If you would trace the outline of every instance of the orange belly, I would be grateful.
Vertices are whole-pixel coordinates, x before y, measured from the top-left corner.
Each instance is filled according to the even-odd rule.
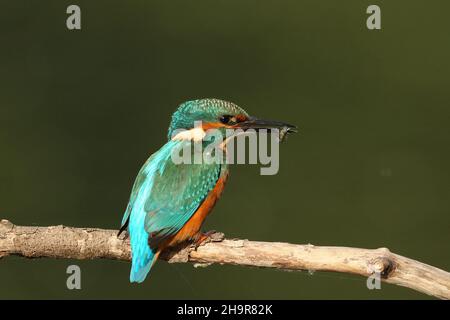
[[[214,188],[208,195],[204,201],[193,215],[180,230],[176,235],[171,238],[163,245],[161,249],[175,245],[185,241],[191,239],[198,234],[203,223],[205,219],[210,212],[221,195],[228,177],[228,171],[226,173],[220,176]]]

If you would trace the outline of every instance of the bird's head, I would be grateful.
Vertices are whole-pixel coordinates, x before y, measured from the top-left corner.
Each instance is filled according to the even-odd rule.
[[[251,116],[244,110],[240,107],[233,103],[217,99],[200,99],[186,102],[180,105],[172,116],[172,120],[168,132],[168,136],[169,140],[173,138],[175,132],[180,129],[189,130],[201,130],[206,131],[210,129],[217,129],[221,130],[230,129],[241,129],[245,130],[250,129],[285,129],[287,133],[296,131],[296,127],[287,123],[276,121],[259,119]],[[201,122],[201,128],[195,127],[196,122]],[[193,135],[186,134],[185,137],[188,138]]]

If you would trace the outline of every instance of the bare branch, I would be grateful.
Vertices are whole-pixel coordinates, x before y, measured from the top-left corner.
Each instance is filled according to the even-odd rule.
[[[344,272],[368,277],[378,272],[385,282],[407,287],[423,293],[443,299],[450,299],[450,273],[426,264],[392,253],[387,248],[373,249],[364,249],[344,247],[325,247],[275,242],[264,242],[233,239],[222,240],[219,234],[219,238],[196,249],[190,246],[164,253],[161,258],[171,263],[180,262],[190,262],[195,264],[206,265],[215,263],[259,267],[275,268],[283,270],[306,270]],[[0,258],[10,255],[15,255],[31,258],[47,257],[52,258],[95,259],[99,258],[123,260],[130,260],[131,254],[128,240],[117,238],[117,231],[92,228],[76,228],[61,226],[39,227],[17,226],[6,220],[0,220]]]

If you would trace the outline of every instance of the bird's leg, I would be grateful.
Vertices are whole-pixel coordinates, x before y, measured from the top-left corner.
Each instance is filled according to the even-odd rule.
[[[214,231],[216,230],[212,230],[205,233],[200,232],[196,234],[193,239],[194,244],[196,250],[199,246],[204,245],[210,242],[219,242],[223,240],[224,238],[224,234],[220,232]]]

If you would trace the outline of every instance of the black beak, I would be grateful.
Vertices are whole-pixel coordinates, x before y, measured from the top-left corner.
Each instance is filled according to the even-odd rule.
[[[297,127],[293,125],[284,122],[269,120],[265,120],[259,119],[252,117],[251,116],[248,120],[241,122],[236,125],[237,128],[240,128],[245,130],[250,129],[256,129],[254,130],[263,129],[280,129],[278,130],[283,131],[286,133],[296,133],[297,131]]]

